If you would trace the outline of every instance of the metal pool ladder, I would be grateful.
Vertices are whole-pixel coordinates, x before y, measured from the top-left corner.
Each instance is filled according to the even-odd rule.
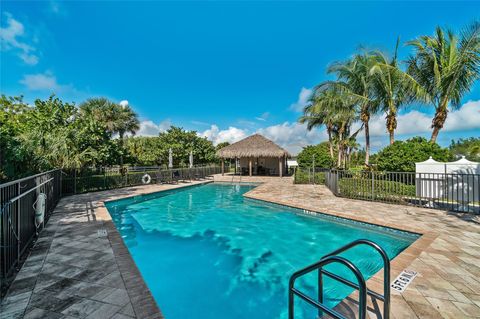
[[[325,313],[336,319],[344,319],[345,317],[335,310],[326,306],[323,299],[323,275],[331,278],[359,291],[359,310],[358,319],[366,319],[367,303],[367,294],[384,302],[383,313],[383,319],[389,319],[390,305],[390,262],[386,253],[379,245],[372,241],[364,239],[358,239],[322,257],[319,261],[296,272],[291,276],[289,281],[288,302],[288,319],[294,319],[294,297],[297,296],[318,309],[318,317],[320,318]],[[371,246],[382,256],[384,273],[383,277],[384,283],[384,294],[382,295],[367,288],[365,280],[359,269],[350,261],[343,257],[338,256],[339,254],[359,245],[364,245]],[[318,271],[318,300],[315,300],[299,290],[294,285],[297,278],[316,270]],[[358,283],[355,283],[323,269],[326,265],[334,263],[341,264],[347,267],[355,276]]]
[[[235,172],[232,176],[231,184],[232,183],[234,183],[234,179],[236,175],[237,176]],[[242,176],[240,172],[239,176],[239,180],[238,183],[241,183]]]

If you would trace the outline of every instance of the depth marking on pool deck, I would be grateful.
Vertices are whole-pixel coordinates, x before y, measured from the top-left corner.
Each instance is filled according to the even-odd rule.
[[[391,284],[391,288],[392,288],[400,293],[405,291],[408,286],[418,274],[416,271],[404,269]]]

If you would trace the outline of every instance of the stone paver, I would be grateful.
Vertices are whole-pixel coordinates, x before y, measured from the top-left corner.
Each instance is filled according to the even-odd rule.
[[[152,185],[71,196],[62,199],[9,290],[1,305],[1,318],[163,318],[160,311],[127,250],[104,205],[104,201],[185,186],[192,184]],[[480,318],[480,221],[478,216],[411,207],[336,198],[326,187],[309,185],[292,185],[292,178],[252,177],[242,177],[242,182],[258,182],[263,183],[245,195],[248,197],[376,224],[421,233],[421,237],[392,261],[392,280],[402,270],[406,268],[418,271],[419,275],[402,294],[392,292],[391,318]],[[355,293],[337,308],[355,318]],[[369,318],[376,318],[380,316],[382,304],[369,300]],[[382,275],[381,271],[368,281],[368,287],[381,292]],[[215,175],[215,181],[232,182],[232,176]],[[107,229],[108,237],[98,235],[99,229]]]
[[[63,198],[59,203],[22,268],[16,277],[0,306],[0,318],[136,318],[163,318],[159,309],[127,250],[104,205],[104,201],[192,185],[198,182],[169,185],[150,185],[77,195]],[[98,231],[106,228],[108,236],[101,236]]]

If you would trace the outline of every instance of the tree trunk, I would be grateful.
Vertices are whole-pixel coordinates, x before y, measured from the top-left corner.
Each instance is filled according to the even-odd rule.
[[[340,168],[342,167],[343,149],[344,149],[343,142],[344,124],[342,124],[339,130],[338,135],[338,145],[337,149],[338,149],[337,163],[337,167]]]
[[[330,156],[333,161],[334,158],[334,154],[332,138],[331,132],[331,128],[332,127],[328,126],[327,129],[329,144],[329,146]]]
[[[123,154],[124,150],[123,139],[123,134],[124,136],[123,132],[119,132],[120,144],[120,152],[121,150],[120,159],[120,167],[123,168]]]
[[[370,115],[366,112],[363,112],[362,116],[361,114],[361,119],[364,124],[365,132],[365,153],[366,151],[365,158],[365,165],[368,166],[369,166],[370,146],[369,124]]]
[[[386,120],[386,127],[390,137],[390,145],[392,145],[393,144],[395,139],[394,137],[394,133],[397,126],[396,111],[397,110],[393,107],[390,107],[389,112],[387,115]]]
[[[442,129],[447,117],[448,109],[448,100],[445,100],[445,101],[441,103],[437,109],[434,117],[432,121],[432,127],[433,129],[430,142],[435,144],[440,130]]]

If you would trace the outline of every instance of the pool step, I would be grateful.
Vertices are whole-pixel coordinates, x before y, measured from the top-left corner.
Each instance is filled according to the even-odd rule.
[[[290,278],[289,282],[288,301],[288,315],[289,319],[294,319],[294,298],[296,296],[318,309],[318,317],[321,318],[325,313],[336,319],[344,319],[345,317],[334,309],[327,307],[324,302],[323,283],[323,276],[329,277],[359,291],[358,310],[359,308],[358,319],[366,319],[366,299],[368,295],[383,302],[383,318],[388,319],[390,310],[390,261],[385,251],[379,245],[372,241],[364,239],[358,239],[324,256],[317,262],[313,264],[295,272]],[[338,255],[350,249],[360,245],[366,245],[375,249],[382,256],[384,267],[384,294],[382,295],[370,290],[366,286],[366,281],[358,268],[352,262],[345,258]],[[303,292],[295,288],[295,282],[298,278],[314,271],[318,271],[318,292],[317,301]],[[352,282],[342,277],[325,270],[324,267],[334,263],[341,264],[347,267],[355,276],[358,283]]]

